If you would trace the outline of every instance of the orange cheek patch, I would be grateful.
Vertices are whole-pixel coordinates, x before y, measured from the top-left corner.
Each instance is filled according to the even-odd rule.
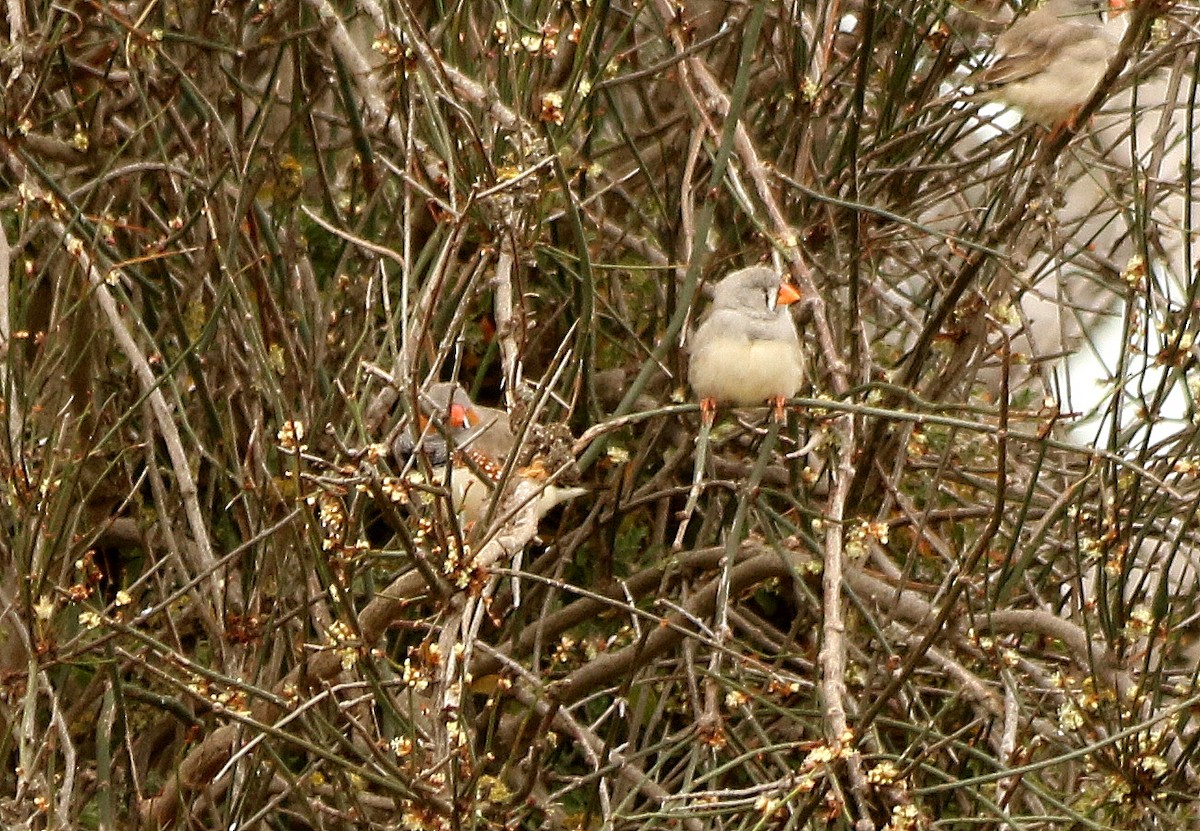
[[[450,408],[449,417],[449,422],[453,427],[457,428],[470,427],[472,421],[470,412],[466,407],[460,404],[452,404]]]

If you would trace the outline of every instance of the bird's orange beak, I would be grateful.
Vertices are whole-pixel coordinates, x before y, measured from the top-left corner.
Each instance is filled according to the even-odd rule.
[[[801,300],[801,295],[795,286],[788,282],[782,282],[780,286],[777,299],[777,304],[786,306]]]
[[[1127,11],[1129,5],[1125,0],[1108,0],[1109,10],[1115,13]]]

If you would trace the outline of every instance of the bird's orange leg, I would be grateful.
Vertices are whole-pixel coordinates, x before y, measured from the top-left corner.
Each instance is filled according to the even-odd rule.
[[[788,398],[784,396],[774,396],[770,401],[772,408],[772,414],[775,420],[781,424],[785,424],[787,416],[786,411],[786,406]]]
[[[716,398],[701,398],[699,403],[704,426],[711,428],[715,419],[717,405]]]
[[[1078,117],[1082,107],[1075,107],[1065,120],[1055,125],[1050,131],[1047,136],[1047,142],[1053,141],[1063,132],[1069,130],[1073,133],[1077,132],[1079,128]]]

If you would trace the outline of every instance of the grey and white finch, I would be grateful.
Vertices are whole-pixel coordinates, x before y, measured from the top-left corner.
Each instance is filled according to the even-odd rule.
[[[783,400],[794,396],[803,382],[803,352],[794,322],[787,307],[801,298],[796,289],[771,268],[753,266],[729,274],[715,286],[710,310],[692,335],[689,350],[689,383],[699,398],[705,423],[711,424],[718,403],[748,406],[770,401],[774,406],[777,419],[782,417]]]
[[[458,449],[472,449],[491,459],[504,462],[516,441],[508,414],[500,410],[475,404],[461,385],[451,382],[442,382],[431,385],[420,397],[420,407],[426,417],[438,419],[450,433]]]
[[[1000,102],[1020,111],[1024,118],[1050,128],[1068,122],[1091,97],[1117,51],[1119,40],[1113,27],[1105,25],[1100,16],[1100,0],[1048,0],[1022,18],[997,38],[995,48],[998,58],[993,64],[969,77],[967,83],[975,85],[986,99]],[[1108,0],[1107,5],[1116,13],[1124,8],[1124,0]]]
[[[462,387],[455,383],[436,383],[419,395],[421,439],[415,440],[410,433],[402,433],[393,444],[393,454],[402,466],[418,450],[425,453],[440,484],[448,486],[453,506],[466,523],[478,523],[486,517],[496,495],[505,463],[516,442],[508,415],[502,411],[475,404]],[[585,489],[561,487],[544,482],[533,501],[539,518],[556,505],[586,493]],[[530,470],[516,472],[511,486],[519,481],[538,482]],[[432,420],[440,425],[445,437],[428,423]]]

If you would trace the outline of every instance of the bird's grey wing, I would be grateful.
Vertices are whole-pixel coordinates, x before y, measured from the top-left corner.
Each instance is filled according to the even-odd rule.
[[[509,417],[506,413],[487,407],[478,406],[473,409],[480,421],[462,436],[456,438],[461,449],[473,448],[494,461],[503,461],[516,445],[516,438]]]
[[[745,336],[752,341],[761,340],[775,340],[799,343],[798,335],[793,321],[787,311],[765,319],[755,317],[744,322]]]
[[[441,436],[433,435],[425,435],[418,443],[407,430],[398,435],[392,445],[392,454],[397,465],[401,468],[408,467],[413,460],[413,456],[419,453],[425,455],[432,466],[436,467],[445,465],[449,457],[449,452],[446,442]]]
[[[708,317],[695,329],[687,350],[693,353],[707,343],[715,340],[744,339],[749,340],[753,337],[751,333],[761,331],[761,325],[764,321],[760,316],[738,310],[728,309],[712,309]]]
[[[1000,84],[1017,82],[1042,72],[1065,50],[1074,45],[1097,37],[1098,27],[1079,25],[1044,25],[1044,20],[1042,25],[1035,25],[1027,31],[1016,33],[1006,45],[1004,37],[996,45],[1002,56],[993,64],[971,75],[967,81],[974,85]]]
[[[692,332],[685,345],[685,349],[689,354],[693,354],[715,340],[730,336],[734,332],[742,328],[738,322],[739,315],[729,310],[717,309],[712,309],[708,314]]]

